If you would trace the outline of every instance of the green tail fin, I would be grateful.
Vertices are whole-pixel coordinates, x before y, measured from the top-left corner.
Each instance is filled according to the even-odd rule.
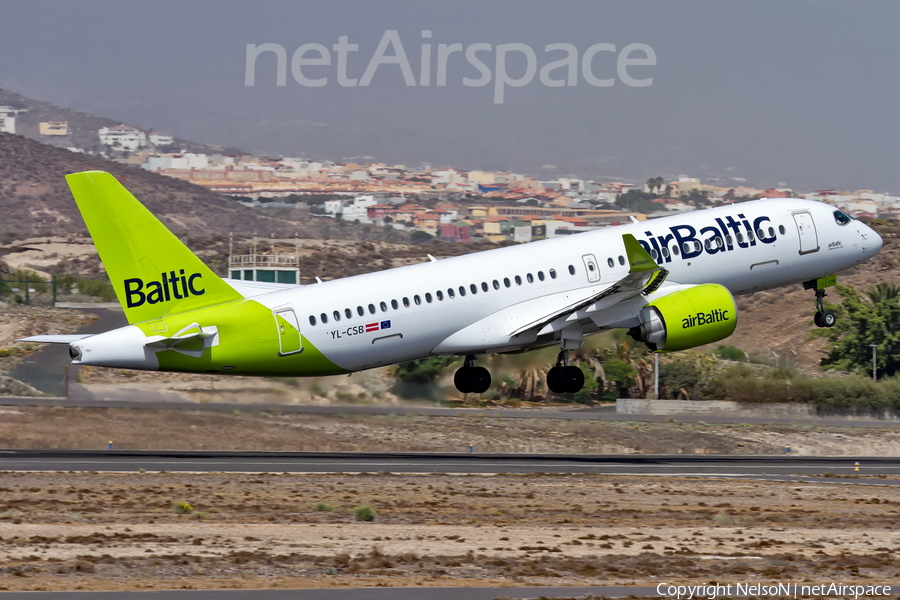
[[[88,171],[65,176],[129,323],[138,323],[240,299],[241,295],[215,274],[109,173],[101,171]]]

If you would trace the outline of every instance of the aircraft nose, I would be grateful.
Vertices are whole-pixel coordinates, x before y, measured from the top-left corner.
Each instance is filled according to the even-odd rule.
[[[862,250],[865,260],[873,256],[879,252],[883,245],[883,239],[875,230],[865,225],[861,224],[860,233],[862,244]]]

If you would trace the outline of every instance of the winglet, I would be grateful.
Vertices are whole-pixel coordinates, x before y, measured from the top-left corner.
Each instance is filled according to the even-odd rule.
[[[660,268],[643,246],[636,239],[632,234],[623,234],[623,240],[625,247],[626,254],[630,268],[629,273],[644,272],[657,270]]]

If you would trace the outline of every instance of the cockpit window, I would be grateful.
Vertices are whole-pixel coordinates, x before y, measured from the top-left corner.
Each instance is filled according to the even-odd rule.
[[[834,217],[837,224],[842,226],[846,225],[851,222],[853,218],[847,214],[840,210],[834,210]]]

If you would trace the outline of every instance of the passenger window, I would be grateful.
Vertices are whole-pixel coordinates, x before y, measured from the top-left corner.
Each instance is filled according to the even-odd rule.
[[[668,259],[669,257],[669,251],[667,247],[662,247],[661,251],[664,259]]]
[[[328,322],[328,318],[326,313],[321,313],[320,318],[321,322],[324,324]]]
[[[611,268],[614,268],[615,264],[614,260],[610,257],[607,262],[608,262],[608,266]]]
[[[414,301],[416,305],[421,305],[421,300],[420,296],[416,295],[414,297]],[[429,303],[430,301],[430,294],[426,294],[426,299]]]
[[[575,271],[575,267],[573,265],[569,265],[568,268],[570,275],[575,275],[576,269]]]
[[[310,325],[315,326],[316,324],[316,318],[314,315],[310,315],[309,318]]]
[[[540,281],[544,281],[545,277],[544,273],[541,271],[540,270],[537,274],[538,278]]]
[[[651,257],[655,262],[659,257],[658,253],[656,249],[651,249],[650,255],[651,253]],[[589,269],[592,270],[594,269]]]
[[[489,287],[487,283],[486,282],[482,282],[481,286],[483,291],[486,292],[489,290]]]
[[[754,236],[752,231],[747,231],[747,239],[751,242],[755,241],[754,240]]]
[[[618,261],[621,266],[624,266],[625,264],[625,260],[624,256],[620,255],[619,257],[618,255]]]
[[[349,319],[352,318],[352,313],[351,309],[347,308],[345,308],[344,311],[345,317]]]
[[[380,301],[380,307],[382,312],[387,312],[388,308],[386,302],[382,301],[381,303]]]
[[[683,245],[683,251],[685,252],[689,252],[691,251],[689,247],[687,242],[684,242]]]
[[[395,310],[397,310],[399,307],[398,301],[396,299],[392,299],[391,302],[391,307]]]
[[[442,301],[443,299],[443,292],[439,290],[436,293],[436,297],[438,301]]]
[[[672,253],[676,256],[680,255],[679,254],[679,249],[678,245],[674,245],[672,248]]]
[[[516,285],[520,285],[522,284],[522,280],[520,276],[516,275],[514,278]]]
[[[455,293],[453,289],[452,288],[448,288],[448,292],[447,290],[449,300],[450,299],[454,299],[455,297]]]
[[[473,295],[477,293],[478,289],[476,285],[474,284],[470,284],[470,290]]]
[[[369,304],[368,306],[368,310],[370,314],[374,315],[376,312],[376,308],[374,304]]]
[[[505,287],[507,288],[511,287],[511,283],[509,279],[510,278],[504,278],[503,281]]]
[[[500,289],[500,285],[499,281],[495,279],[496,280],[493,280],[492,284],[495,290],[499,290]]]
[[[408,297],[403,297],[402,300],[403,306],[407,308],[410,307],[410,302]]]
[[[763,229],[761,229],[761,228],[757,230],[756,234],[758,238],[763,238],[765,237],[765,233]]]
[[[333,315],[335,322],[339,322],[340,320],[340,312],[336,310],[334,312],[333,310]]]
[[[530,273],[529,272],[526,276],[526,278],[529,283],[533,283],[534,282],[534,278],[532,274]]]
[[[466,291],[464,286],[459,286],[458,290],[459,292],[460,297],[464,297],[466,295]]]
[[[738,232],[736,235],[737,240],[739,244],[743,243],[744,242],[744,238],[742,234],[743,233]]]
[[[557,275],[555,269],[550,269],[549,272],[551,279],[556,279]]]
[[[733,244],[733,239],[731,235],[727,235],[725,239],[727,245],[732,246]]]
[[[768,229],[769,236],[770,238],[774,238],[775,236],[774,228],[770,227]]]
[[[705,247],[707,251],[711,250],[712,248],[712,244],[710,239],[706,239],[708,240],[705,240]]]
[[[781,235],[785,235],[786,231],[785,227],[783,225],[779,225],[778,228],[779,232]]]
[[[362,306],[358,306],[357,308],[357,312],[359,316],[363,316],[365,315],[365,311],[363,307]]]

